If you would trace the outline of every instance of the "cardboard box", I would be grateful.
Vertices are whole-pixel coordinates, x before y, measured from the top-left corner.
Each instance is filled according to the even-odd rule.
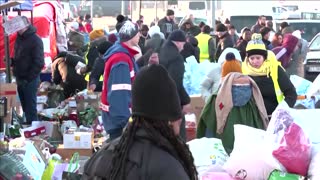
[[[191,102],[192,112],[196,115],[197,123],[197,125],[200,120],[200,117],[203,109],[205,105],[205,101],[202,99],[201,95],[192,95],[191,97],[190,95]]]
[[[63,144],[65,149],[92,149],[93,143],[93,132],[74,132],[68,133],[68,132],[63,135]]]
[[[17,94],[18,96],[17,89],[17,85],[14,83],[3,83],[5,84],[0,84],[0,96],[3,97],[3,96],[7,98],[7,115],[8,116],[4,117],[4,123],[10,124],[12,119],[12,108],[16,106],[17,102]]]
[[[66,159],[71,159],[73,154],[76,152],[78,152],[80,156],[87,156],[91,157],[91,156],[93,153],[93,149],[68,149],[64,148],[64,146],[65,145],[62,144],[58,145],[56,152],[58,154],[65,160]]]

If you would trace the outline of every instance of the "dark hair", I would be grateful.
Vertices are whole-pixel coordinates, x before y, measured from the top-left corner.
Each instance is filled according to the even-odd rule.
[[[91,15],[89,14],[85,14],[85,20],[89,20],[91,17]]]
[[[268,27],[264,27],[260,29],[260,33],[262,36],[263,37],[268,33],[271,31],[273,31]]]
[[[149,31],[149,29],[147,25],[143,24],[141,28],[141,31]]]
[[[284,29],[284,28],[289,26],[289,24],[288,23],[284,21],[284,23],[283,21],[280,25],[281,30]]]
[[[122,23],[124,20],[125,22],[125,17],[124,16],[120,14],[120,16],[119,14],[116,18],[117,22]]]
[[[203,21],[201,21],[198,26],[201,28],[206,25]]]
[[[136,137],[136,133],[138,129],[143,128],[146,132],[153,144],[164,150],[177,159],[181,164],[191,180],[197,179],[197,171],[194,162],[193,157],[187,145],[179,138],[175,136],[173,130],[169,126],[167,121],[157,121],[144,118],[143,117],[133,116],[133,122],[128,124],[128,126],[121,138],[119,144],[115,147],[112,161],[112,165],[110,175],[107,179],[110,180],[118,180],[125,179],[126,169],[126,162],[128,154],[133,143]],[[167,139],[170,144],[163,140],[163,139]]]
[[[260,15],[258,19],[266,18],[266,16],[264,15]]]
[[[84,20],[84,17],[83,16],[79,16],[78,19],[82,21]]]
[[[227,17],[224,23],[225,24],[230,24],[231,23],[229,19]]]
[[[210,26],[206,25],[203,27],[203,33],[210,34],[211,30]]]
[[[231,30],[232,29],[236,29],[234,25],[230,25],[228,29]]]
[[[114,44],[108,41],[103,41],[105,42],[100,43],[97,48],[97,49],[100,54],[103,54]]]

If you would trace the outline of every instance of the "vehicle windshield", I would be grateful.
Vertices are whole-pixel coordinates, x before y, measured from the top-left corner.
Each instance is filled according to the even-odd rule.
[[[310,44],[309,49],[312,51],[316,50],[320,50],[320,35],[318,35]]]
[[[302,30],[305,32],[301,34],[302,38],[310,42],[315,35],[319,32],[320,32],[320,22],[289,22],[289,25],[293,27],[294,30]]]
[[[192,10],[204,10],[205,8],[205,2],[189,2],[189,9]]]
[[[234,25],[237,31],[240,32],[240,31],[243,27],[247,27],[251,28],[255,23],[256,25],[257,19],[258,21],[259,16],[231,16],[230,19],[231,24]],[[272,20],[272,16],[266,16],[267,20]]]
[[[199,25],[201,23],[199,22],[204,22],[206,24],[207,23],[207,19],[201,18],[194,18],[194,23],[195,25]]]

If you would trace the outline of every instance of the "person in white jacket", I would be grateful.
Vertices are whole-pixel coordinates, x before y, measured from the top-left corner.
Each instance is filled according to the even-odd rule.
[[[207,101],[211,95],[217,93],[220,86],[221,78],[221,67],[225,59],[227,53],[231,52],[235,55],[236,59],[242,62],[241,56],[238,50],[234,48],[226,48],[219,57],[218,62],[216,63],[214,63],[212,70],[211,69],[207,75],[207,76],[201,84],[201,95],[204,100]]]

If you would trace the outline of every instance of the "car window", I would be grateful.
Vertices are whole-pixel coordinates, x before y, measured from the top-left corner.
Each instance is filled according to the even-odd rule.
[[[258,21],[259,16],[231,16],[230,19],[231,24],[234,25],[238,32],[239,31],[244,27],[248,27],[251,28],[255,23],[256,25],[257,19]],[[272,16],[266,16],[267,20],[271,20],[273,19]]]
[[[302,34],[302,38],[303,38],[309,42],[310,42],[315,35],[319,32],[320,32],[320,22],[302,22],[289,22],[289,25],[293,27],[294,30],[302,30],[305,32],[303,33]]]
[[[195,25],[199,25],[201,23],[199,22],[204,22],[206,24],[207,23],[207,19],[201,18],[194,18],[194,23]]]
[[[309,49],[312,50],[320,50],[320,35],[318,35],[310,44]]]
[[[206,9],[205,4],[205,2],[189,2],[189,9],[194,10],[202,10]]]

